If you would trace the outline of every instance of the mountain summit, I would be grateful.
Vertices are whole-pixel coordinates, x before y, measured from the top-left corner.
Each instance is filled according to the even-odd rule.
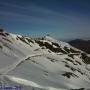
[[[23,36],[16,34],[8,33],[4,31],[0,30],[0,84],[2,85],[6,85],[13,86],[20,85],[22,88],[22,90],[90,90],[90,58],[87,53],[73,47],[67,43],[51,38],[53,37],[47,36],[42,38],[36,39],[30,38],[32,37]]]

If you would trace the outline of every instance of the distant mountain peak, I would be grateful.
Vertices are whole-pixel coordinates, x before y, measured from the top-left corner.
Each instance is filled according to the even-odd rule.
[[[78,39],[73,40],[69,41],[69,44],[77,48],[82,50],[83,51],[88,52],[86,53],[90,53],[90,40]]]

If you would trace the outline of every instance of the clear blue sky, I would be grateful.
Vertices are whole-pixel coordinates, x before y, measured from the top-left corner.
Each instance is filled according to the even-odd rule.
[[[17,33],[23,34],[27,34],[35,37],[40,36],[42,36],[46,34],[50,34],[52,36],[56,38],[63,39],[83,38],[89,38],[90,36],[90,0],[0,0],[0,27],[2,27],[6,29],[7,31]]]

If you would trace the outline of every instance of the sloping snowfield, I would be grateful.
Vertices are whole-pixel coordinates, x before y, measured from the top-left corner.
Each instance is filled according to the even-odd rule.
[[[54,39],[48,36],[44,37],[40,39],[32,39],[31,37],[27,37],[10,33],[4,32],[5,31],[0,31],[0,83],[1,85],[12,86],[20,85],[22,88],[22,90],[90,90],[90,58],[86,53],[71,46],[67,43],[60,41]]]

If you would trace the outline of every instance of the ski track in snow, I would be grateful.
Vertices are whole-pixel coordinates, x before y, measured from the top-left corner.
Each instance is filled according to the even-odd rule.
[[[28,56],[27,56],[23,58],[15,63],[7,67],[2,69],[1,71],[0,69],[0,74],[3,75],[4,75],[16,68],[17,65],[21,63],[21,62],[27,60],[25,59],[33,57],[42,55],[44,54],[33,54]]]

